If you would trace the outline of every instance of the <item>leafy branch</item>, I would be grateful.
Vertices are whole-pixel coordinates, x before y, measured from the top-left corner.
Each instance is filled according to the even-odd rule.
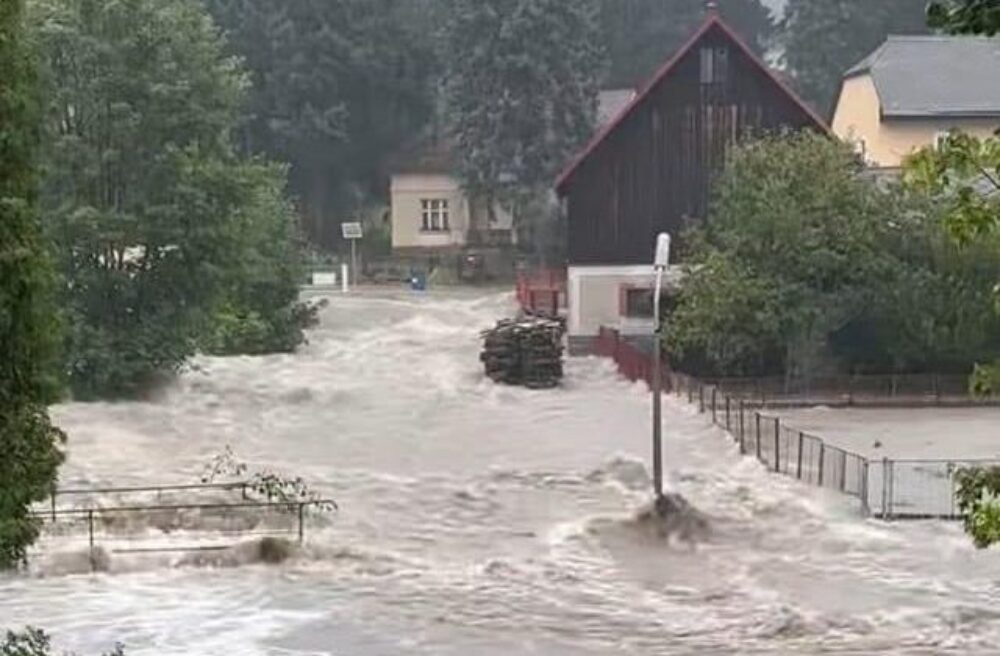
[[[953,479],[957,482],[956,499],[958,507],[962,514],[965,531],[972,537],[977,548],[984,549],[1000,541],[1000,467],[969,467],[956,469]]]
[[[8,631],[0,646],[0,656],[51,656],[51,640],[49,635],[37,628],[27,627],[24,631],[18,632]],[[104,654],[103,656],[125,656],[124,645],[117,644],[112,651]],[[64,656],[76,656],[65,652]]]
[[[210,484],[225,479],[244,483],[246,492],[253,498],[271,503],[290,504],[308,503],[312,508],[321,512],[330,512],[338,508],[336,503],[323,497],[309,486],[302,477],[289,477],[269,469],[251,471],[249,465],[237,458],[231,446],[227,445],[223,451],[215,456],[207,465],[201,478],[201,483]]]

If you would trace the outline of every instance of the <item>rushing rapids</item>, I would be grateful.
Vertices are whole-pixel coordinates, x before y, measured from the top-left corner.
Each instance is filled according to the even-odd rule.
[[[122,640],[131,654],[156,656],[200,654],[502,655],[812,653],[993,653],[1000,638],[1000,554],[974,551],[957,526],[932,523],[886,524],[859,518],[853,502],[766,472],[683,403],[669,398],[664,411],[665,457],[670,487],[692,503],[710,530],[697,521],[674,531],[649,520],[648,392],[618,378],[609,363],[596,359],[570,359],[560,388],[542,392],[501,386],[486,379],[477,360],[480,331],[511,311],[507,296],[460,294],[418,296],[399,295],[333,297],[307,347],[297,354],[257,358],[203,359],[157,399],[138,403],[67,404],[53,409],[71,439],[62,483],[77,486],[193,482],[211,457],[229,444],[247,461],[302,476],[339,502],[341,510],[280,564],[267,564],[253,543],[212,558],[102,554],[101,573],[90,574],[87,553],[47,541],[35,552],[30,573],[0,578],[0,629],[39,624],[54,634],[60,647],[94,654]]]

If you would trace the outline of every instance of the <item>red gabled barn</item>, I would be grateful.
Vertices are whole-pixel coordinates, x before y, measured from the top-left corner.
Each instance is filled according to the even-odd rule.
[[[703,24],[616,118],[598,133],[557,179],[556,189],[563,202],[568,222],[568,260],[569,333],[575,350],[583,350],[602,324],[640,333],[649,331],[648,303],[642,297],[648,293],[656,234],[665,231],[677,236],[687,225],[708,218],[711,181],[723,165],[727,149],[746,135],[767,131],[809,129],[828,132],[825,122],[807,106],[754,54],[714,10],[710,10]]]

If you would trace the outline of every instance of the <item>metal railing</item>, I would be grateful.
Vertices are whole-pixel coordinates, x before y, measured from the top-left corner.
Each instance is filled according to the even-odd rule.
[[[863,514],[885,519],[961,519],[957,506],[955,472],[964,467],[979,466],[1000,466],[1000,460],[927,459],[923,460],[885,458],[875,461],[832,444],[823,438],[798,429],[775,415],[762,412],[759,397],[745,397],[733,392],[731,388],[702,382],[684,374],[670,373],[670,384],[673,391],[697,406],[700,412],[710,415],[713,423],[725,429],[739,445],[741,453],[755,457],[771,471],[793,477],[805,483],[837,491],[858,498]]]
[[[149,533],[149,529],[159,530],[158,535],[170,540],[170,544],[144,547],[114,547],[110,553],[149,553],[215,551],[227,550],[235,545],[231,542],[214,542],[205,545],[205,539],[294,536],[300,544],[305,541],[309,508],[336,508],[335,502],[328,499],[311,499],[299,501],[171,504],[72,508],[33,511],[32,515],[41,523],[48,534],[58,537],[85,537],[88,544],[91,567],[96,569],[98,548],[102,542],[149,543],[156,540]],[[177,537],[186,538],[199,537],[201,542],[178,542]],[[184,489],[179,486],[167,486],[171,489]]]
[[[129,495],[154,493],[157,500],[161,500],[165,493],[177,492],[190,493],[194,492],[229,491],[239,491],[242,499],[247,501],[250,484],[245,481],[224,483],[209,483],[145,486],[90,488],[63,488],[53,487],[49,499],[49,515],[55,518],[59,511],[58,504],[60,498],[75,498],[92,499],[100,495],[105,497],[112,496],[119,497]]]
[[[751,403],[770,407],[820,404],[832,406],[915,406],[944,405],[995,405],[1000,403],[1000,396],[983,397],[970,394],[968,375],[916,374],[854,375],[813,376],[806,378],[791,378],[777,377],[705,379],[704,383],[716,386]]]

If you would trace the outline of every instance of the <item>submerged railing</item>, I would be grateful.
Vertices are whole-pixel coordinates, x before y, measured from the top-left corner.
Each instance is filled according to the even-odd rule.
[[[249,538],[278,538],[304,543],[311,519],[319,515],[318,511],[336,509],[338,505],[331,499],[254,500],[249,496],[254,487],[248,482],[203,484],[63,489],[54,490],[47,507],[36,509],[32,514],[42,526],[44,537],[54,539],[85,540],[92,569],[97,569],[99,548],[113,554],[224,551]],[[192,494],[206,492],[240,492],[237,499],[166,503],[158,500],[168,493]],[[153,493],[157,500],[148,503],[121,501],[121,497]],[[63,499],[83,499],[83,504],[60,507],[58,502]],[[98,505],[110,501],[110,505]]]

